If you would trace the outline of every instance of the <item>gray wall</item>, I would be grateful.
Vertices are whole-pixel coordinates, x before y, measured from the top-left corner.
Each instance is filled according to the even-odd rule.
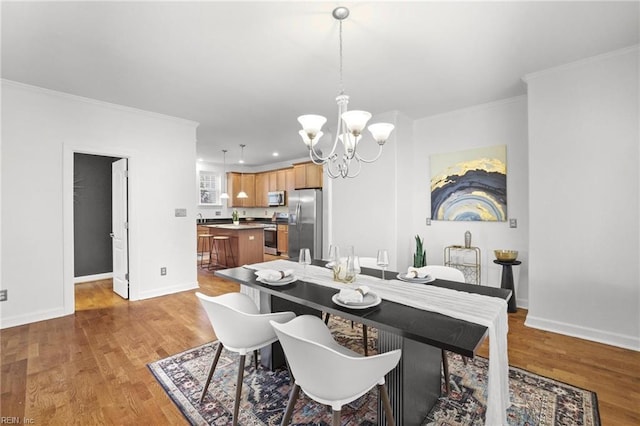
[[[74,251],[75,261],[74,276],[79,277],[112,272],[112,250],[110,234],[111,230],[112,206],[112,196],[111,164],[119,158],[74,153]]]

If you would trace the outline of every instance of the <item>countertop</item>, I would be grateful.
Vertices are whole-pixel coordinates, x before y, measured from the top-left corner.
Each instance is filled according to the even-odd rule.
[[[266,225],[263,223],[245,223],[247,222],[238,225],[228,224],[209,224],[199,225],[202,226],[224,229],[233,230],[240,230],[259,229],[263,229]]]

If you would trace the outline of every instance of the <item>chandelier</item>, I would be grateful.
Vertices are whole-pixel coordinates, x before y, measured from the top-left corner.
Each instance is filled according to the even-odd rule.
[[[315,146],[324,133],[320,130],[327,120],[324,116],[310,114],[298,117],[298,121],[304,129],[299,131],[304,143],[308,147],[311,160],[317,165],[326,165],[327,175],[332,178],[354,178],[360,173],[362,163],[371,163],[377,160],[381,155],[383,146],[394,129],[394,125],[389,123],[378,123],[369,125],[368,129],[379,147],[377,155],[371,159],[363,158],[358,152],[358,145],[362,137],[362,133],[371,116],[370,112],[357,110],[349,111],[347,107],[350,97],[344,93],[342,69],[343,69],[342,21],[349,16],[349,10],[345,7],[339,7],[333,10],[332,15],[339,23],[339,37],[340,91],[336,99],[338,107],[338,121],[336,133],[331,151],[327,156],[323,156],[321,151],[316,151]],[[341,153],[337,150],[338,146],[342,146]]]

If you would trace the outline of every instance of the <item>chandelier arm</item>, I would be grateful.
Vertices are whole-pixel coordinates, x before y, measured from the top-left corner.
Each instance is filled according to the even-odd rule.
[[[379,150],[376,156],[372,159],[366,159],[361,156],[360,156],[356,151],[355,156],[359,163],[360,162],[368,163],[372,163],[378,160],[382,154],[383,146],[382,144],[379,144]]]
[[[334,170],[337,163],[337,156],[335,155],[333,156],[332,156],[331,160],[325,163],[326,165],[326,170],[329,177],[334,179],[341,176],[341,169],[339,166],[337,172]]]
[[[355,169],[351,167],[349,167],[345,176],[343,177],[350,178],[354,178],[358,176],[359,175],[362,168],[362,164],[356,157],[357,168],[355,168],[356,172],[354,173],[350,173]],[[351,166],[351,161],[349,165]]]

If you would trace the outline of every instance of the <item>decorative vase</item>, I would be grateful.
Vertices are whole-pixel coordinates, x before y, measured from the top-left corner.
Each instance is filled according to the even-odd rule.
[[[357,262],[357,258],[355,257],[353,247],[349,246],[347,249],[347,258],[341,258],[334,262],[333,269],[333,277],[334,281],[338,282],[347,283],[351,283],[355,282],[357,273],[356,266]]]
[[[239,220],[234,220],[233,223],[233,225],[237,225],[235,226],[239,225]]]

